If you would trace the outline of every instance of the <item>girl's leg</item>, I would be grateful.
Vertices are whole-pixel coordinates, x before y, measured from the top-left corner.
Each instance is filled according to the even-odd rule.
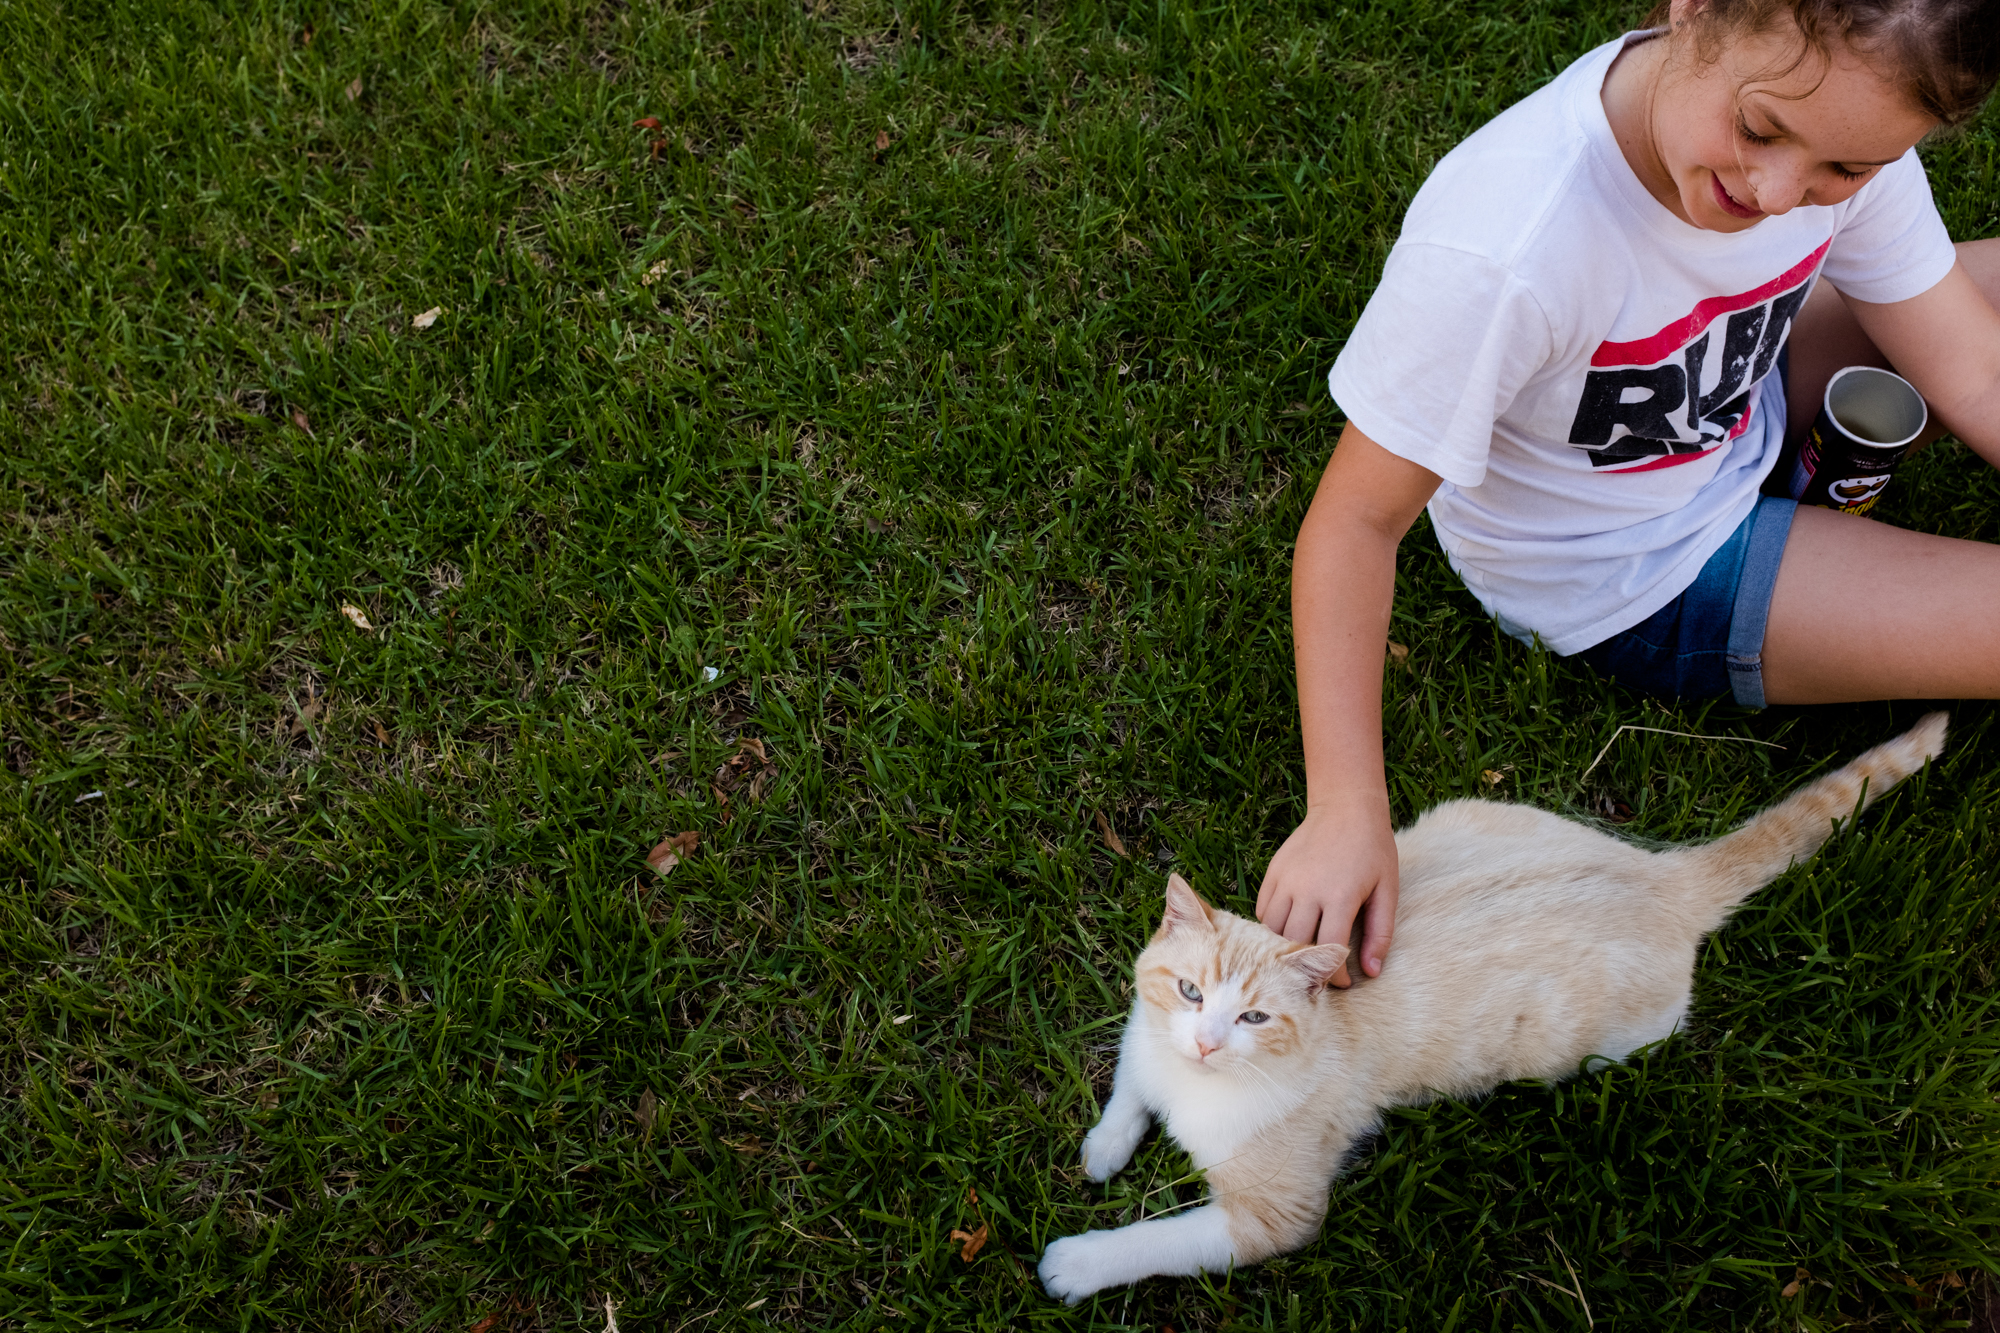
[[[1828,510],[1802,507],[1796,514],[1774,589],[1763,656],[1764,695],[1771,703],[1814,703],[1897,698],[2000,698],[2000,546],[1919,534]],[[1845,365],[1878,365],[1891,369],[1830,286],[1823,285],[1803,307],[1791,339],[1788,409],[1791,427],[1802,430],[1817,412],[1827,379]],[[1995,305],[2000,307],[2000,239],[1959,244],[1959,259]]]
[[[1800,507],[1794,520],[1775,584],[1763,652],[1764,691],[1768,703],[1818,703],[1899,698],[2000,698],[2000,545],[1921,534],[1827,509]]]

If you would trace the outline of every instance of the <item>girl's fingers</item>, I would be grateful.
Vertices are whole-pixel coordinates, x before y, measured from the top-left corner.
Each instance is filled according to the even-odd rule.
[[[1276,931],[1286,938],[1301,943],[1310,944],[1314,942],[1317,929],[1322,918],[1321,911],[1316,904],[1294,900],[1282,929]]]
[[[1395,891],[1386,885],[1377,887],[1365,906],[1365,920],[1362,950],[1362,967],[1366,974],[1372,977],[1380,974],[1393,937],[1395,896]]]
[[[1329,913],[1320,918],[1319,944],[1339,943],[1344,945],[1351,939],[1354,913],[1350,911],[1345,913]],[[1329,979],[1328,985],[1343,989],[1347,988],[1353,983],[1349,960],[1342,965]]]
[[[1285,922],[1290,912],[1293,900],[1281,891],[1274,892],[1267,886],[1260,896],[1256,909],[1256,918],[1274,932],[1282,935]]]

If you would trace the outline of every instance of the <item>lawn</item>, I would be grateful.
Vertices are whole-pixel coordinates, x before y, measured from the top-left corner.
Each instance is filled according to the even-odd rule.
[[[1636,13],[1602,3],[730,0],[706,4],[0,0],[0,595],[0,1328],[602,1330],[757,1328],[1571,1329],[1933,1327],[1967,1319],[2000,1265],[1999,889],[2000,736],[1990,704],[1958,704],[1946,759],[1755,900],[1701,959],[1693,1032],[1622,1069],[1394,1114],[1337,1191],[1317,1245],[1224,1281],[1156,1280],[1065,1310],[1031,1281],[1044,1242],[1199,1198],[1183,1158],[1156,1137],[1109,1187],[1077,1169],[1168,867],[1242,911],[1303,803],[1286,604],[1290,542],[1340,423],[1323,379],[1431,162]],[[1766,711],[1652,704],[1496,634],[1420,526],[1405,544],[1384,710],[1397,817],[1469,793],[1611,818],[1652,839],[1703,838],[1916,719],[1923,703]],[[2000,483],[1959,446],[1921,458],[1883,513],[1924,529],[2000,539]],[[1954,235],[2000,233],[2000,156],[1994,116],[1927,154]],[[683,830],[700,845],[662,877],[646,853]],[[968,1263],[952,1230],[990,1237]]]

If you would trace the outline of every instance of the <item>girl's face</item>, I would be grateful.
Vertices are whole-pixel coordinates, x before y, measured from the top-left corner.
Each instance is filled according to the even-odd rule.
[[[1740,232],[1801,205],[1825,206],[1847,200],[1884,166],[1896,160],[1936,125],[1898,86],[1849,49],[1836,47],[1831,61],[1810,52],[1789,74],[1772,75],[1795,62],[1804,40],[1789,20],[1778,33],[1728,37],[1717,60],[1704,64],[1683,29],[1666,37],[1669,47],[1652,103],[1653,192],[1686,222],[1709,231]],[[1690,0],[1676,0],[1675,20],[1693,18]]]

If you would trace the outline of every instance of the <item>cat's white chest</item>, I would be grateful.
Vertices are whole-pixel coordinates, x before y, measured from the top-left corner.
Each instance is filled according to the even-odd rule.
[[[1197,1168],[1204,1170],[1239,1153],[1259,1133],[1300,1106],[1305,1099],[1302,1091],[1278,1096],[1268,1086],[1247,1084],[1227,1074],[1206,1075],[1190,1070],[1171,1080],[1160,1079],[1147,1100],[1170,1134],[1190,1156]]]

